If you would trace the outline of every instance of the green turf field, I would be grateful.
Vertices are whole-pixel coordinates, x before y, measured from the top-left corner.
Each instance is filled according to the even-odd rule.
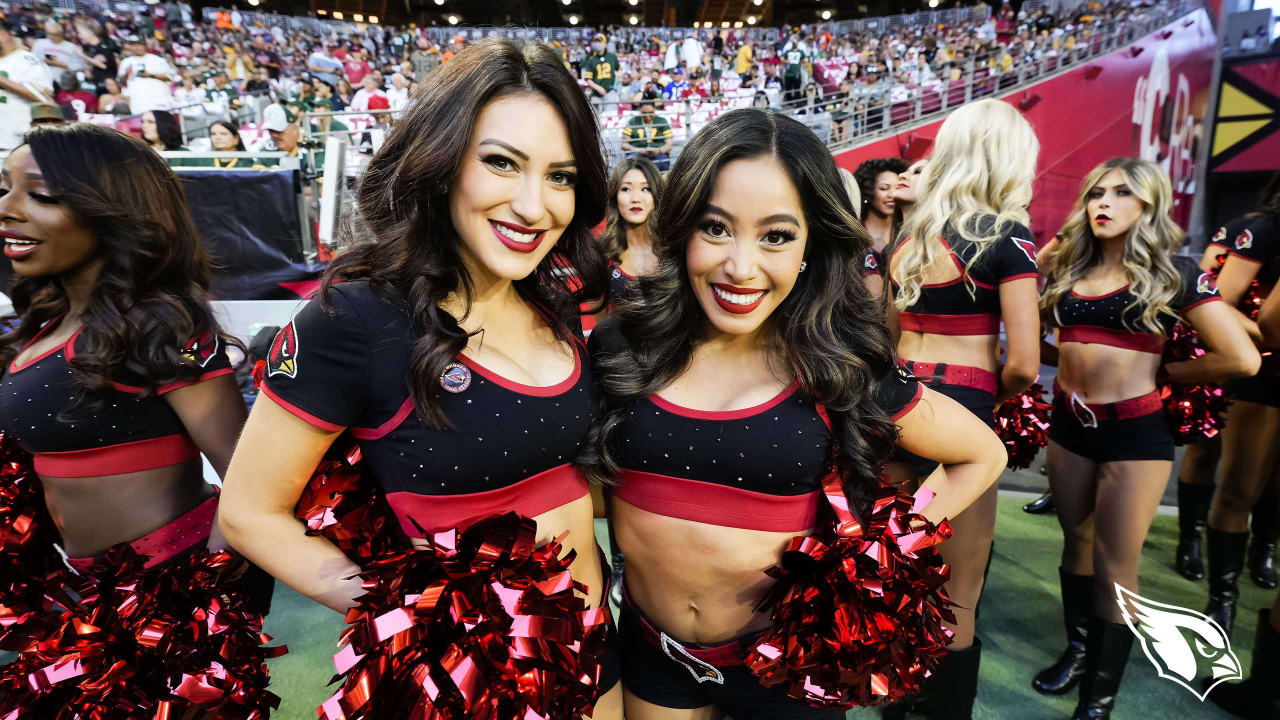
[[[1056,570],[1061,540],[1055,516],[1031,516],[1020,512],[1021,498],[1001,497],[996,546],[978,628],[985,647],[975,718],[1012,718],[1031,720],[1069,717],[1075,697],[1050,698],[1034,693],[1029,684],[1034,673],[1054,660],[1064,643]],[[309,720],[316,717],[315,706],[334,691],[326,686],[334,672],[331,657],[342,622],[341,617],[281,586],[277,590],[266,631],[290,647],[288,655],[270,662],[273,689],[283,700],[274,718],[281,720]],[[1225,718],[1230,717],[1171,681],[1157,677],[1155,670],[1136,644],[1114,716],[1118,720],[1133,718]],[[1170,566],[1177,533],[1175,517],[1160,515],[1149,534],[1141,568],[1141,594],[1150,599],[1200,610],[1208,599],[1205,582],[1192,583],[1175,574]],[[1231,646],[1248,672],[1258,608],[1269,607],[1276,591],[1263,591],[1244,578],[1241,583],[1242,599]],[[854,718],[879,717],[871,710],[851,713]]]

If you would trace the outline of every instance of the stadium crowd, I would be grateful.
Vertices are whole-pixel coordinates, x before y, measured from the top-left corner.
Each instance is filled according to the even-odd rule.
[[[279,149],[279,140],[309,114],[312,133],[348,129],[340,119],[316,113],[389,111],[371,118],[385,123],[408,102],[414,83],[469,44],[468,30],[460,30],[445,42],[426,28],[326,23],[333,34],[319,36],[246,19],[238,12],[219,12],[204,18],[184,2],[166,2],[153,5],[115,5],[103,12],[66,12],[43,5],[0,4],[4,23],[0,35],[0,113],[6,119],[0,132],[0,150],[14,146],[29,124],[104,115],[137,117],[130,129],[162,149],[229,149]],[[551,40],[604,115],[627,116],[619,122],[624,152],[651,156],[663,166],[670,148],[668,120],[654,113],[668,100],[708,101],[728,107],[769,106],[799,116],[823,114],[831,124],[826,139],[838,142],[847,134],[847,120],[855,110],[900,101],[922,88],[939,87],[978,67],[995,74],[1016,72],[1020,65],[1067,53],[1086,40],[1098,23],[1140,16],[1148,4],[1132,2],[1089,3],[1055,14],[1042,8],[1016,13],[1007,3],[994,12],[970,13],[972,21],[955,25],[886,27],[883,32],[833,34],[834,25],[783,27],[777,32],[724,29],[676,33],[615,27],[581,31],[575,40]],[[215,120],[229,120],[228,128],[254,121],[262,138],[209,137]]]

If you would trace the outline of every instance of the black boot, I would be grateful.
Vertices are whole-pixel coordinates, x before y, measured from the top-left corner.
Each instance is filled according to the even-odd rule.
[[[1277,575],[1274,565],[1274,558],[1277,547],[1277,541],[1280,536],[1280,508],[1276,508],[1276,497],[1265,497],[1254,508],[1252,518],[1252,535],[1249,547],[1247,560],[1251,578],[1254,584],[1265,589],[1273,589],[1277,587]]]
[[[616,606],[622,606],[622,590],[625,565],[623,555],[617,542],[613,523],[611,519],[607,521],[608,538],[611,548],[610,568],[611,572],[610,587],[610,601]]]
[[[1026,504],[1023,507],[1024,512],[1031,514],[1045,514],[1056,513],[1056,508],[1051,491],[1046,491],[1041,497]]]
[[[1056,662],[1036,675],[1032,682],[1033,688],[1042,693],[1056,695],[1066,694],[1076,686],[1084,672],[1089,619],[1092,614],[1093,596],[1093,576],[1086,576],[1070,574],[1059,568],[1067,642],[1067,647]]]
[[[928,717],[932,720],[970,720],[976,696],[981,654],[981,640],[975,636],[971,647],[961,650],[948,652],[931,677],[929,686],[930,696]]]
[[[1204,612],[1220,626],[1229,636],[1232,630],[1239,595],[1238,580],[1244,566],[1245,553],[1249,532],[1227,533],[1208,527],[1207,534],[1209,601]]]
[[[1072,716],[1072,720],[1106,720],[1110,717],[1134,640],[1134,636],[1127,625],[1108,622],[1094,615],[1090,619],[1086,644],[1086,668],[1080,687],[1078,703]]]
[[[1251,675],[1242,682],[1222,684],[1212,690],[1207,698],[1232,715],[1253,720],[1272,720],[1280,716],[1280,685],[1275,680],[1280,677],[1280,633],[1270,626],[1270,609],[1260,610],[1252,658]]]
[[[1179,538],[1175,558],[1175,570],[1187,580],[1196,581],[1204,577],[1204,568],[1201,552],[1201,542],[1214,489],[1213,485],[1196,485],[1179,482],[1177,491],[1179,526]]]

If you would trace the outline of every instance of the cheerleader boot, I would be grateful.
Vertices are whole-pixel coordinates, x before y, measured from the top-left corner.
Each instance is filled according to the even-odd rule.
[[[1078,683],[1085,670],[1086,642],[1093,601],[1093,576],[1075,575],[1066,572],[1059,568],[1067,646],[1057,661],[1037,674],[1032,682],[1033,688],[1040,693],[1055,695],[1065,694],[1073,689]]]
[[[971,647],[956,651],[948,651],[930,679],[929,688],[929,720],[970,720],[976,696],[981,654],[981,640],[975,636]]]
[[[1175,558],[1175,571],[1188,580],[1196,581],[1204,577],[1204,567],[1201,551],[1202,538],[1207,522],[1207,517],[1214,489],[1214,485],[1197,485],[1179,482],[1177,490],[1179,526],[1179,537]]]
[[[1277,547],[1277,541],[1280,536],[1280,508],[1276,508],[1276,497],[1263,497],[1254,508],[1252,518],[1252,535],[1247,556],[1247,561],[1252,581],[1257,586],[1266,589],[1275,589],[1277,585],[1277,575],[1274,565],[1274,558]]]
[[[1207,531],[1209,601],[1204,612],[1220,626],[1229,636],[1232,630],[1239,594],[1238,581],[1244,565],[1248,532],[1233,533],[1221,532],[1210,526]]]
[[[1209,699],[1230,714],[1252,720],[1272,720],[1280,716],[1280,687],[1275,680],[1280,677],[1280,633],[1270,625],[1270,609],[1264,609],[1259,612],[1258,626],[1253,651],[1250,677],[1239,683],[1226,683],[1219,685],[1210,692]]]
[[[1056,508],[1051,491],[1046,491],[1042,496],[1028,503],[1023,506],[1023,511],[1029,514],[1047,514],[1056,512]]]
[[[1080,686],[1078,703],[1072,716],[1072,720],[1107,720],[1111,714],[1134,639],[1133,635],[1127,625],[1108,622],[1095,615],[1091,615],[1087,633],[1085,671]]]

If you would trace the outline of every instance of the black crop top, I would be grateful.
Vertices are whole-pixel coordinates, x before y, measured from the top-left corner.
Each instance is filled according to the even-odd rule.
[[[1014,223],[985,250],[969,270],[965,269],[977,250],[979,245],[965,239],[948,225],[940,240],[961,274],[952,281],[922,285],[919,297],[911,307],[899,313],[901,330],[944,335],[990,335],[999,333],[1001,313],[998,285],[1026,277],[1037,277],[1036,248],[1030,231],[1024,226]],[[893,275],[893,258],[904,245],[905,240],[893,248],[887,266],[893,294],[897,295],[900,287]],[[980,232],[987,232],[994,221],[994,216],[987,216],[976,221]],[[973,282],[972,296],[966,278]]]
[[[1280,229],[1272,218],[1264,215],[1243,218],[1244,222],[1233,239],[1229,234],[1223,244],[1229,241],[1229,255],[1259,265],[1256,277],[1257,282],[1269,291],[1280,279]],[[1214,242],[1218,242],[1216,234]]]
[[[141,398],[141,381],[121,372],[114,388],[99,407],[79,398],[69,363],[84,346],[79,329],[66,342],[20,365],[15,357],[0,378],[0,428],[33,455],[36,472],[51,477],[87,477],[102,476],[167,467],[199,456],[198,450],[176,413],[162,396],[171,391],[233,372],[222,341],[215,333],[207,333],[188,342],[182,351],[189,361],[201,367],[201,374],[192,380],[172,383],[158,388],[153,394]],[[57,319],[44,326],[28,346],[57,326]]]
[[[1136,300],[1127,283],[1123,288],[1101,296],[1082,296],[1073,291],[1061,298],[1054,308],[1055,323],[1059,329],[1059,342],[1074,342],[1100,344],[1161,355],[1167,338],[1178,318],[1170,315],[1162,315],[1159,320],[1164,334],[1135,331],[1129,328],[1141,317],[1141,305],[1135,305],[1126,312],[1126,308]],[[1172,259],[1179,276],[1179,289],[1169,305],[1179,315],[1203,303],[1220,300],[1220,296],[1210,274],[1199,269],[1195,261],[1185,256],[1176,256]]]
[[[440,377],[442,407],[454,429],[436,429],[423,422],[416,413],[407,383],[410,354],[416,341],[404,305],[377,296],[365,282],[346,282],[331,288],[332,313],[316,297],[281,330],[270,349],[262,389],[272,400],[311,425],[333,432],[348,429],[407,535],[457,527],[472,518],[513,510],[532,517],[583,497],[589,490],[584,476],[572,463],[590,426],[594,405],[593,380],[582,349],[575,343],[575,370],[555,386],[533,387],[505,379],[462,355]]]
[[[623,470],[613,494],[622,501],[656,514],[716,525],[774,532],[802,532],[813,528],[820,503],[821,485],[830,463],[830,431],[825,410],[794,383],[771,400],[746,409],[714,412],[684,408],[655,395],[634,403],[616,437],[618,461]],[[924,388],[901,367],[878,382],[875,389],[877,403],[895,420],[906,414],[918,401]],[[605,353],[628,352],[626,339],[607,320],[591,334],[591,353],[594,359]]]

